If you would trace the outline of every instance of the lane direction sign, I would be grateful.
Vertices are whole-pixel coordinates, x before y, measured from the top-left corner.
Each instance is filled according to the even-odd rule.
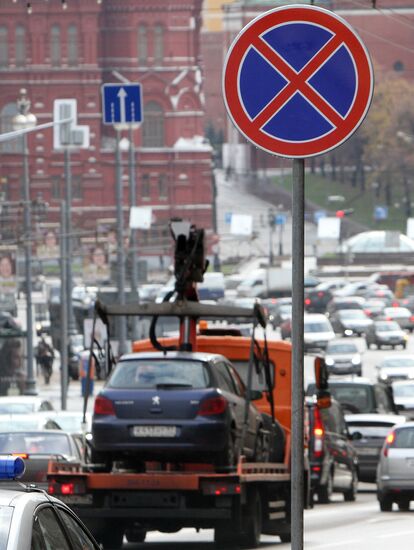
[[[369,55],[362,41],[348,23],[336,14],[323,8],[306,5],[281,6],[260,15],[243,28],[231,45],[226,58],[223,75],[223,93],[227,112],[235,125],[243,135],[255,145],[270,153],[289,158],[304,158],[322,154],[335,148],[349,138],[362,122],[369,108],[373,92],[373,69]]]
[[[102,99],[103,123],[108,125],[119,124],[134,124],[141,123],[143,119],[142,100],[142,90],[141,85],[137,83],[133,84],[115,84],[107,83],[102,86]]]

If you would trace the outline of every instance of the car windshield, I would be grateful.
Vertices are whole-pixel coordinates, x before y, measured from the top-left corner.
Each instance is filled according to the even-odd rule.
[[[408,384],[400,385],[396,384],[392,386],[394,398],[403,398],[407,397],[410,398],[414,398],[414,384]]]
[[[306,322],[305,320],[304,325],[304,332],[308,333],[329,332],[330,332],[330,328],[328,324],[323,322]]]
[[[128,361],[123,361],[118,364],[108,383],[108,387],[112,388],[133,389],[155,389],[163,386],[197,388],[196,389],[209,387],[209,374],[206,366],[202,361],[180,360],[150,360]]]
[[[333,396],[343,405],[351,405],[356,408],[355,412],[363,413],[367,413],[371,412],[375,409],[370,390],[368,386],[359,385],[355,384],[336,386],[332,384],[330,386],[330,390]]]
[[[71,451],[69,441],[66,434],[56,434],[54,433],[48,434],[32,432],[28,433],[17,432],[15,433],[0,433],[0,453],[8,454],[11,453],[45,454],[49,454],[71,455]]]
[[[376,324],[376,330],[379,332],[399,331],[400,329],[398,323],[394,322],[382,322]]]
[[[35,412],[35,407],[34,403],[9,402],[3,402],[5,403],[0,402],[0,414],[24,414],[31,413]]]
[[[402,428],[395,431],[395,437],[394,441],[392,445],[393,448],[414,448],[414,428]]]
[[[348,428],[351,435],[357,432],[361,433],[365,437],[372,437],[385,438],[390,431],[390,430],[395,424],[391,422],[378,422],[373,425],[368,422],[365,423],[361,422],[354,422],[350,421],[352,422],[347,422]]]
[[[8,541],[9,534],[13,512],[13,507],[7,506],[0,506],[0,550],[6,550]]]
[[[347,310],[340,310],[339,314],[341,318],[348,319],[365,319],[366,317],[365,313],[361,310],[358,310],[351,309]]]
[[[409,310],[402,308],[392,307],[394,308],[387,308],[384,310],[384,314],[391,317],[396,318],[400,318],[407,317],[411,316]]]
[[[379,366],[380,368],[405,367],[414,367],[414,359],[402,356],[399,357],[393,358],[391,358],[383,361]]]
[[[340,342],[342,343],[328,343],[326,350],[326,354],[339,354],[358,353],[358,349],[354,344],[350,343],[344,343]]]

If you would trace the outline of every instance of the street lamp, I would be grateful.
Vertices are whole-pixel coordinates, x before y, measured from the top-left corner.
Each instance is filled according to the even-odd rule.
[[[37,395],[36,382],[34,377],[33,352],[33,331],[32,296],[32,279],[31,256],[31,211],[29,179],[29,160],[27,138],[27,133],[21,134],[23,158],[23,190],[24,226],[25,275],[26,313],[27,347],[27,376],[25,388],[26,395]],[[20,97],[17,101],[17,107],[18,113],[13,119],[13,126],[14,130],[20,130],[32,128],[36,126],[37,120],[35,115],[29,112],[31,103],[27,96],[27,91],[23,88],[20,91]]]
[[[274,258],[273,249],[273,234],[275,226],[275,214],[273,210],[274,209],[269,208],[268,211],[268,215],[269,237],[269,266],[273,265]]]

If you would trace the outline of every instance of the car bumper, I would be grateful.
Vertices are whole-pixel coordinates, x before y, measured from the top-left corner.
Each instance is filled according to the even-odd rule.
[[[328,372],[331,374],[356,374],[360,373],[362,368],[361,364],[355,365],[351,363],[347,364],[345,364],[328,366]]]
[[[414,479],[399,479],[395,478],[391,479],[383,479],[379,478],[377,481],[377,487],[379,492],[383,493],[394,493],[399,494],[403,492],[410,492],[414,495]]]
[[[228,438],[228,427],[224,421],[204,420],[196,423],[189,421],[169,421],[155,420],[150,422],[146,421],[118,420],[113,422],[103,420],[94,422],[92,430],[94,448],[99,451],[117,454],[132,454],[146,458],[169,455],[180,456],[192,455],[200,453],[214,454],[223,450]],[[177,426],[176,437],[134,437],[131,432],[132,428],[138,426]]]

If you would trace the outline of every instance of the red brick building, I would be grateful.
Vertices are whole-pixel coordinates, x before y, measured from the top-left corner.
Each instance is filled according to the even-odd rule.
[[[202,0],[67,0],[67,9],[63,10],[60,0],[32,1],[32,14],[27,14],[26,1],[0,3],[0,133],[10,131],[20,88],[26,88],[31,102],[31,112],[35,114],[39,124],[52,120],[53,100],[61,98],[77,98],[78,124],[90,126],[91,148],[71,153],[73,185],[72,222],[75,228],[90,236],[95,234],[98,219],[115,219],[115,131],[101,122],[101,84],[108,82],[119,82],[119,78],[141,83],[143,88],[144,124],[134,134],[135,147],[137,204],[153,207],[153,224],[150,230],[139,234],[139,255],[150,258],[171,253],[171,241],[166,221],[175,215],[189,219],[212,234],[214,205],[213,201],[211,148],[204,140],[204,100],[200,67],[199,42]],[[52,129],[46,129],[29,134],[31,197],[35,198],[39,193],[48,204],[47,222],[59,221],[60,201],[63,195],[64,173],[63,153],[53,151]],[[22,163],[21,141],[0,144],[0,166],[1,198],[7,203],[21,200]],[[125,226],[129,215],[128,190],[128,154],[124,152],[122,172]],[[15,225],[18,236],[19,215],[7,221],[9,228]],[[127,146],[128,133],[124,132],[124,142]]]

